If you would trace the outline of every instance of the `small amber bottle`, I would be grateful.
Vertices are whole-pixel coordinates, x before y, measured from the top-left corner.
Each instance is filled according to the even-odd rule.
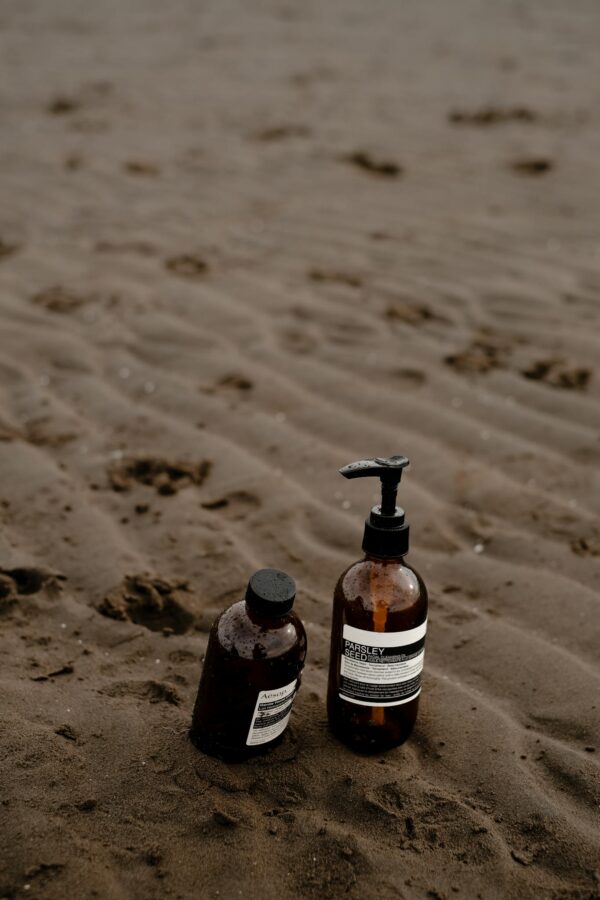
[[[428,601],[426,588],[420,576],[404,559],[408,549],[408,529],[403,510],[396,506],[396,494],[402,471],[409,461],[405,457],[395,456],[388,459],[363,460],[340,469],[341,474],[348,478],[376,476],[382,480],[382,504],[374,507],[366,521],[363,542],[364,558],[351,565],[339,579],[334,596],[328,695],[328,715],[331,729],[338,738],[359,752],[380,752],[403,743],[411,734],[417,715],[423,665]]]
[[[276,569],[264,569],[255,573],[249,581],[245,597],[221,613],[212,626],[194,710],[190,737],[198,749],[229,761],[242,760],[270,749],[280,740],[287,726],[305,658],[307,642],[303,623],[293,611],[296,590],[293,578]]]

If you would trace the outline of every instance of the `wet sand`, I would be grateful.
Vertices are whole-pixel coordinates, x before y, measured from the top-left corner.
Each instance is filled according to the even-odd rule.
[[[0,497],[1,795],[0,896],[7,898],[429,898],[592,898],[600,896],[598,852],[599,441],[600,145],[598,111],[600,12],[593,3],[392,2],[115,3],[30,2],[0,8]],[[359,555],[362,521],[372,499],[371,485],[345,483],[335,471],[356,458],[400,452],[413,460],[400,492],[412,528],[412,560],[431,588],[431,610],[420,718],[412,741],[380,758],[356,757],[328,735],[324,705],[332,591],[338,574]],[[190,745],[187,732],[209,626],[219,610],[239,597],[250,572],[269,564],[296,577],[310,658],[285,742],[270,756],[232,767],[205,757]]]

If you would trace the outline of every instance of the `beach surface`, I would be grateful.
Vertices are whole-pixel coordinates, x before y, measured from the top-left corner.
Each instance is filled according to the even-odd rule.
[[[0,6],[0,784],[0,898],[56,900],[153,898],[494,898],[584,900],[600,897],[599,829],[600,347],[600,10],[596,2],[365,2],[71,0],[6,2]],[[357,757],[328,734],[325,704],[332,591],[339,574],[359,556],[363,519],[375,497],[373,484],[344,482],[336,469],[358,458],[396,453],[412,459],[399,494],[411,525],[411,560],[431,589],[430,620],[420,717],[410,742],[378,758]],[[221,609],[240,598],[249,575],[262,566],[280,567],[294,576],[309,642],[308,665],[285,740],[272,754],[232,767],[198,753],[187,736],[209,626]]]

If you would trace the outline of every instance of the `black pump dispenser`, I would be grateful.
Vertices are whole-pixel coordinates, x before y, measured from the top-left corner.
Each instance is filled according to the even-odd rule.
[[[403,469],[410,464],[405,456],[397,455],[386,459],[378,458],[361,460],[350,464],[340,469],[340,474],[349,479],[361,477],[380,477],[382,496],[380,505],[374,506],[366,519],[362,547],[365,552],[383,558],[403,557],[408,552],[409,542],[409,526],[405,521],[404,510],[396,505],[396,496]]]

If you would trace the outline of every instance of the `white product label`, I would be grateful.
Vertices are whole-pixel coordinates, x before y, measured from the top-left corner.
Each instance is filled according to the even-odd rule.
[[[375,706],[393,706],[406,703],[418,696],[421,689],[421,676],[424,658],[424,646],[427,621],[418,627],[400,632],[375,632],[344,625],[341,656],[341,674],[340,697],[358,705]]]
[[[287,726],[289,720],[297,685],[297,678],[283,688],[259,692],[246,743],[248,745],[259,745],[273,740],[281,734]]]

